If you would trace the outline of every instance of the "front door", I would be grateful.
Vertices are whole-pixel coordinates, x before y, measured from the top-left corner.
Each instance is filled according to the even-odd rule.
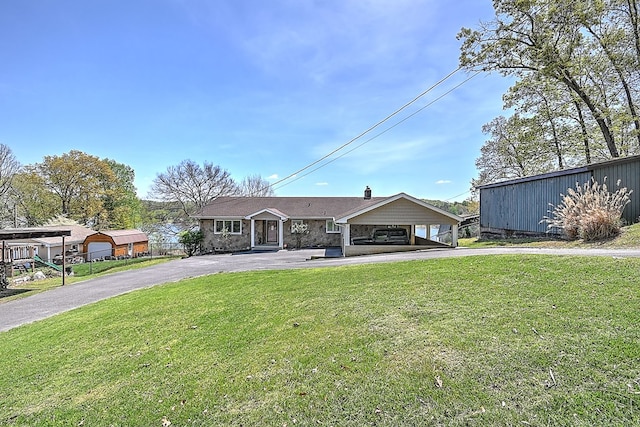
[[[268,220],[266,222],[267,232],[267,236],[266,243],[269,244],[278,244],[278,221]]]

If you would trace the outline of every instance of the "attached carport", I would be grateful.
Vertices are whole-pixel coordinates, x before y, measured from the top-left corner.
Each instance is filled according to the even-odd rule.
[[[418,250],[428,247],[441,246],[456,247],[458,242],[458,225],[463,219],[458,216],[442,210],[404,193],[400,193],[365,208],[351,212],[335,220],[336,224],[340,225],[342,230],[342,250],[343,256],[350,256],[370,254]],[[385,227],[404,227],[410,232],[410,245],[352,245],[352,238],[374,229]],[[429,232],[431,225],[444,225],[451,225],[452,237],[451,245],[446,245],[430,240]],[[426,239],[416,236],[416,230],[417,226],[425,226],[427,231]]]

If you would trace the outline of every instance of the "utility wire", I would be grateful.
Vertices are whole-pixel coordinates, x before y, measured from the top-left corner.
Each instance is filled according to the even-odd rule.
[[[347,142],[332,151],[319,159],[313,162],[283,178],[269,185],[273,187],[290,179],[328,158],[339,151],[343,149],[392,118],[404,110],[444,82],[450,78],[463,68],[458,67],[436,83],[396,110],[395,111]]]
[[[449,90],[445,92],[422,107],[406,117],[363,142],[347,151],[325,162],[317,167],[302,175],[298,176],[295,174],[286,178],[286,180],[295,176],[295,178],[274,188],[274,190],[279,189],[296,181],[318,170],[343,157],[391,130],[403,123],[424,110],[446,96],[482,72],[478,71]],[[338,151],[339,150],[334,150],[332,153],[313,163],[305,168],[306,169],[318,163]],[[355,139],[344,145],[339,149],[345,148],[349,144],[355,141]],[[284,179],[272,184],[272,187],[285,180]],[[366,133],[366,132],[357,137],[359,138]],[[367,132],[374,128],[372,127]],[[447,78],[452,75],[451,73]]]
[[[424,96],[446,81],[462,69],[462,66],[451,72],[427,89],[402,106],[369,128],[350,140],[319,159],[292,173],[287,176],[268,185],[264,189],[271,188],[275,190],[281,188],[306,176],[361,147],[367,143],[380,136],[401,124],[433,104],[481,73],[480,70],[463,81],[408,116],[391,126],[348,151],[322,164],[303,175],[297,176],[301,173],[322,162],[341,150],[342,150],[373,130],[386,122],[416,102]],[[239,196],[228,196],[226,200],[228,203],[240,197]]]

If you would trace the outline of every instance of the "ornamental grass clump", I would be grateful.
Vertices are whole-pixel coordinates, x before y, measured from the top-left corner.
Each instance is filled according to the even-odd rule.
[[[606,177],[601,185],[593,179],[581,186],[576,183],[576,190],[569,188],[567,194],[562,196],[562,203],[550,210],[551,217],[546,217],[542,220],[548,223],[548,229],[561,229],[567,238],[572,239],[580,238],[586,241],[592,241],[612,237],[620,233],[622,211],[629,202],[632,191],[620,186],[620,179],[616,185],[618,189],[612,193],[607,190]]]

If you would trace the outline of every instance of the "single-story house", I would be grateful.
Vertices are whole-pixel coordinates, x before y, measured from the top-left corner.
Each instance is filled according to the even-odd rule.
[[[92,261],[98,259],[104,259],[105,257],[126,258],[138,257],[137,256],[148,253],[149,249],[148,236],[143,232],[138,230],[104,230],[93,234],[87,237],[84,242],[87,261]]]
[[[38,228],[33,228],[34,231],[31,235],[38,236],[28,239],[14,240],[7,245],[11,252],[11,259],[31,259],[36,255],[48,262],[52,262],[56,257],[61,257],[63,252],[61,237],[40,237],[37,233],[38,230],[58,231],[70,231],[70,235],[66,233],[65,246],[65,251],[80,254],[84,252],[84,242],[87,237],[97,232],[81,225],[57,225]],[[44,236],[47,234],[41,233]]]
[[[623,221],[629,224],[638,222],[640,214],[640,156],[630,156],[591,164],[585,166],[479,186],[480,202],[480,237],[541,236],[548,234],[560,234],[561,230],[553,229],[549,230],[543,219],[552,215],[549,211],[562,202],[562,195],[566,195],[569,188],[575,189],[577,185],[582,186],[593,179],[601,185],[605,182],[609,191],[616,191],[618,182],[621,186],[633,191],[630,202],[625,208],[622,215]]]
[[[430,205],[423,201],[403,193],[388,197],[371,197],[371,190],[367,187],[364,197],[220,197],[208,204],[194,217],[199,220],[200,230],[204,233],[203,252],[229,252],[267,248],[326,247],[340,247],[344,256],[368,253],[388,252],[404,250],[415,250],[426,245],[439,245],[428,238],[416,237],[416,227],[425,226],[428,231],[431,225],[447,224],[452,226],[452,246],[457,246],[457,227],[462,218]],[[370,235],[375,228],[404,227],[410,237],[409,245],[352,245],[352,238]],[[303,235],[294,233],[294,224],[305,224],[308,232]]]

